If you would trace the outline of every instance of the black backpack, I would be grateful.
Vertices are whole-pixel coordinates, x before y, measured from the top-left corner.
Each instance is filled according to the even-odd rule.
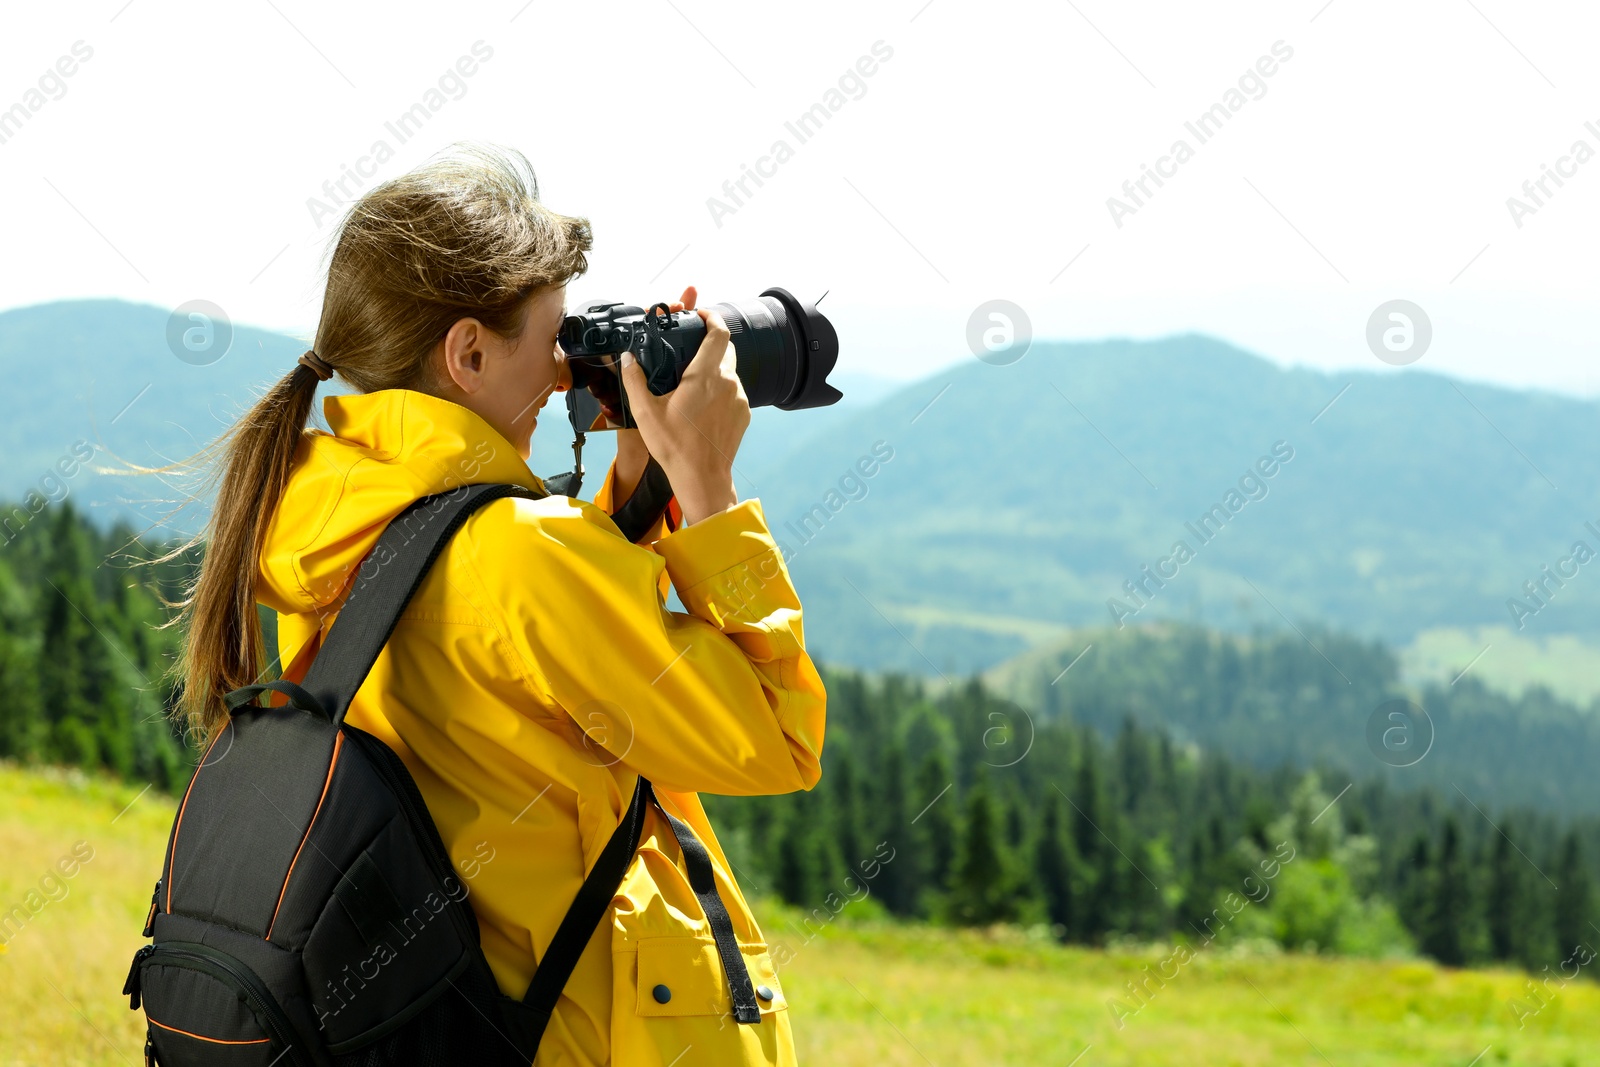
[[[637,848],[648,804],[656,803],[649,781],[639,778],[629,807],[561,923],[521,1002],[500,994],[483,954],[474,912],[419,791],[401,760],[379,739],[344,723],[345,713],[411,597],[451,536],[477,508],[497,498],[541,495],[513,485],[477,485],[418,500],[391,523],[366,561],[302,686],[283,680],[244,687],[225,698],[232,716],[201,759],[178,810],[143,935],[155,939],[135,954],[123,992],[147,1015],[146,1063],[174,1067],[359,1067],[530,1064],[566,981],[608,910]],[[735,1022],[759,1023],[759,1006],[726,910],[717,895],[709,856],[687,826],[663,810],[680,844],[691,885],[705,909],[729,984]],[[286,695],[287,706],[262,709],[253,702],[266,690]]]

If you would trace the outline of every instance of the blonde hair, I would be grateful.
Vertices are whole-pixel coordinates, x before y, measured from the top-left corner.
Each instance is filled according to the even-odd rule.
[[[378,185],[351,207],[334,237],[314,351],[342,380],[363,393],[400,387],[431,391],[434,373],[430,356],[451,325],[471,316],[505,339],[519,337],[533,296],[585,272],[592,236],[587,220],[559,215],[539,202],[535,173],[520,151],[462,143],[407,174]],[[204,560],[184,602],[180,621],[187,631],[178,671],[182,683],[180,710],[196,733],[207,736],[226,721],[221,696],[259,679],[265,654],[256,611],[255,587],[266,530],[287,483],[320,378],[312,368],[299,364],[277,383],[212,447],[218,490],[204,534]]]

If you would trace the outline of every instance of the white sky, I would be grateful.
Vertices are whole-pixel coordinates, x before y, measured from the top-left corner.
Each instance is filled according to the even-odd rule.
[[[319,265],[332,222],[315,223],[306,202],[382,138],[396,153],[365,185],[411,168],[454,139],[477,138],[518,146],[533,160],[548,204],[594,222],[593,271],[570,294],[648,302],[697,283],[706,303],[780,285],[824,302],[844,341],[842,368],[904,379],[967,357],[966,320],[980,302],[1003,297],[1027,309],[1038,336],[1088,338],[1205,331],[1284,363],[1382,368],[1363,343],[1367,316],[1384,300],[1410,298],[1431,314],[1435,341],[1420,366],[1475,379],[1599,394],[1594,307],[1600,157],[1585,164],[1518,229],[1505,202],[1581,138],[1600,151],[1600,69],[1591,59],[1600,13],[1591,5],[1500,0],[1305,0],[1227,4],[920,0],[776,5],[700,0],[597,4],[528,3],[336,5],[299,0],[244,0],[236,4],[99,0],[13,8],[0,41],[0,110],[17,103],[81,39],[94,53],[0,150],[6,255],[0,257],[0,308],[71,297],[112,296],[169,306],[208,298],[241,322],[308,334],[317,319]],[[1207,144],[1183,130],[1281,39],[1294,54]],[[801,145],[783,126],[823,97],[878,40],[893,53],[813,139]],[[494,54],[404,145],[384,126],[418,101],[480,39]],[[1196,152],[1119,230],[1105,201],[1183,136]],[[718,228],[705,202],[781,137],[795,153]]]

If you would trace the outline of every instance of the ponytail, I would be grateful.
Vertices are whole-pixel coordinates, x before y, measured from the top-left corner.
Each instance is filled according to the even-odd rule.
[[[179,666],[182,683],[180,707],[194,734],[207,738],[227,719],[220,698],[231,690],[256,682],[265,667],[263,641],[256,610],[255,586],[259,558],[269,524],[287,483],[294,455],[301,439],[321,376],[305,361],[274,385],[231,430],[220,444],[222,473],[205,534],[205,557],[185,605],[184,617],[187,633]]]

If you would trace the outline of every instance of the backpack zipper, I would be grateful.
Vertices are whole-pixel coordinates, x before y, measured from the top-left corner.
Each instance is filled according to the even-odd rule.
[[[134,954],[122,994],[130,997],[130,1010],[138,1010],[140,1006],[141,987],[140,964],[157,950],[153,944],[142,947]]]
[[[141,966],[153,959],[171,958],[176,966],[205,973],[233,988],[250,1008],[274,1044],[274,1048],[286,1050],[292,1062],[304,1065],[307,1061],[298,1053],[296,1032],[278,1002],[257,976],[242,967],[230,956],[204,945],[182,942],[169,942],[158,946],[145,946],[136,953],[124,993],[130,995],[130,1007],[138,1008],[142,985]]]
[[[150,907],[142,934],[146,938],[152,938],[154,931],[154,920],[159,908],[159,900],[163,884],[165,878],[161,878],[156,882],[152,895]]]

